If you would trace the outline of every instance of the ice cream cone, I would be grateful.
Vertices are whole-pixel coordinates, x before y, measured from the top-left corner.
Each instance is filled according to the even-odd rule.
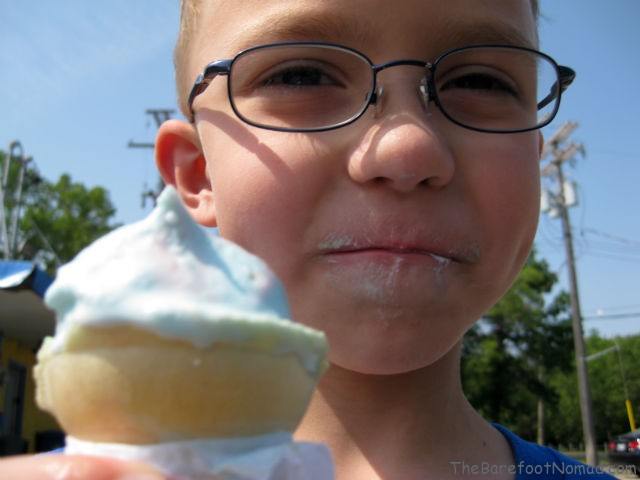
[[[295,354],[274,355],[272,347],[281,342],[288,332],[274,330],[269,333],[271,338],[258,338],[242,343],[214,343],[206,348],[199,348],[186,341],[167,338],[133,327],[124,325],[105,327],[79,327],[71,337],[64,352],[50,353],[43,347],[35,373],[38,386],[37,397],[38,404],[55,415],[66,432],[82,440],[135,444],[149,444],[199,438],[252,436],[277,431],[293,431],[303,415],[317,378],[309,374]]]

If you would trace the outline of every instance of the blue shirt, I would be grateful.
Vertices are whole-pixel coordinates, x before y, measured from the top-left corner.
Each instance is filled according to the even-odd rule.
[[[514,459],[513,471],[516,480],[538,480],[542,479],[557,480],[616,480],[613,476],[595,467],[584,464],[557,451],[522,439],[501,425],[493,423],[494,427],[503,434],[511,447]]]

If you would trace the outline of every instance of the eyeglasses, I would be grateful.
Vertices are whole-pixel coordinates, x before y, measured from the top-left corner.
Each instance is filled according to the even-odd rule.
[[[377,81],[377,73],[389,68],[402,65],[419,67],[424,70],[424,75],[417,86],[416,93],[425,108],[432,102],[448,120],[462,127],[480,132],[499,133],[525,132],[543,127],[552,121],[558,110],[562,93],[573,81],[575,73],[571,68],[558,65],[550,56],[529,48],[503,45],[482,45],[451,49],[431,62],[413,59],[397,60],[375,65],[366,55],[347,47],[323,42],[286,42],[258,46],[242,51],[232,59],[211,62],[197,78],[188,98],[191,121],[195,120],[193,100],[204,91],[217,75],[228,75],[227,90],[230,104],[236,115],[246,123],[260,128],[286,132],[314,132],[335,129],[352,123],[362,116],[370,105],[379,106],[383,90]]]

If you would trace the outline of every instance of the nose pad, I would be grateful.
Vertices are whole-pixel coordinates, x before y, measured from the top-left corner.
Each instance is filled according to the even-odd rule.
[[[380,118],[383,113],[384,106],[383,104],[385,100],[383,95],[384,93],[384,88],[382,85],[378,85],[375,92],[375,105],[374,118]]]
[[[418,91],[418,95],[420,98],[422,107],[428,117],[431,115],[430,108],[429,110],[428,106],[430,99],[429,85],[426,77],[423,77],[419,84],[417,89]]]
[[[431,112],[428,106],[431,98],[429,90],[429,83],[426,77],[423,77],[418,85],[417,90],[418,95],[422,109],[427,116],[431,116]],[[374,117],[378,118],[382,117],[385,104],[384,87],[383,85],[378,85],[374,93],[374,101],[372,102],[374,105]]]

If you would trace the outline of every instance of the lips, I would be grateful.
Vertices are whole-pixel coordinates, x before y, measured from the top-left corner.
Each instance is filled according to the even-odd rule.
[[[368,254],[372,256],[377,254],[381,256],[385,255],[401,257],[420,256],[428,256],[440,263],[445,264],[455,260],[453,258],[437,254],[428,250],[410,247],[408,248],[402,248],[382,246],[375,246],[360,248],[346,248],[335,250],[330,250],[323,252],[323,254],[340,256],[347,255]]]
[[[335,260],[340,259],[350,261],[364,260],[368,262],[372,262],[393,265],[398,260],[413,263],[417,262],[421,263],[426,260],[433,264],[439,269],[446,267],[457,260],[424,250],[413,248],[397,248],[376,247],[372,248],[348,249],[342,250],[328,251],[324,255]]]
[[[479,255],[477,247],[462,245],[460,241],[455,242],[451,240],[436,240],[434,236],[422,235],[422,239],[412,240],[393,238],[389,236],[385,238],[377,238],[368,234],[353,234],[349,233],[341,234],[333,233],[328,235],[319,243],[318,248],[320,255],[333,255],[337,256],[346,255],[368,254],[393,255],[401,257],[408,257],[418,255],[428,256],[443,264],[451,262],[462,263],[475,263]]]

